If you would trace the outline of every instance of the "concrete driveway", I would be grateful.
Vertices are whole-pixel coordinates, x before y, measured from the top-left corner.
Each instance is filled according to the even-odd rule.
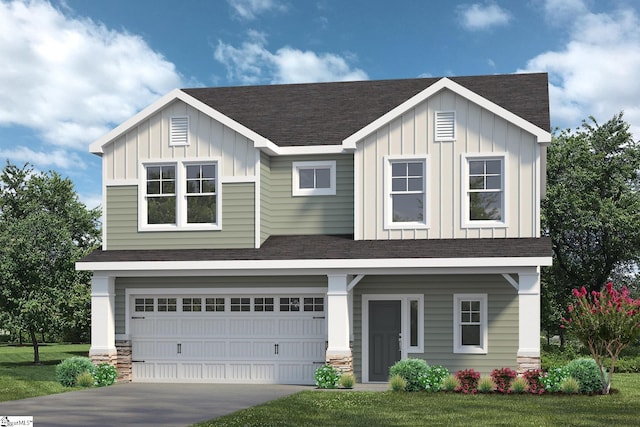
[[[314,386],[274,385],[198,384],[151,384],[129,383],[80,391],[0,403],[0,416],[33,416],[35,427],[50,426],[106,427],[121,426],[156,426],[179,427],[221,416],[304,390],[312,390]]]

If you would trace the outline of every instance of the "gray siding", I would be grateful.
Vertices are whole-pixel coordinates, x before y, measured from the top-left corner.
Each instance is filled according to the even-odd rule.
[[[354,289],[353,312],[354,334],[353,352],[355,372],[358,378],[362,378],[362,339],[362,294],[424,294],[424,353],[408,355],[412,357],[425,359],[430,365],[437,364],[445,366],[452,372],[462,369],[472,368],[486,374],[495,368],[508,367],[516,369],[516,358],[518,347],[518,292],[500,276],[490,275],[460,275],[456,276],[366,276]],[[488,309],[488,354],[453,354],[453,295],[459,293],[486,293]]]
[[[126,289],[132,288],[139,289],[152,289],[201,288],[263,288],[268,289],[276,287],[290,287],[294,288],[305,287],[327,287],[327,276],[276,276],[272,277],[145,277],[135,278],[120,277],[116,279],[115,290],[115,334],[125,334],[126,300]]]
[[[270,171],[271,165],[271,160],[269,156],[261,152],[260,163],[260,232],[260,243],[262,244],[271,234],[271,189],[271,175]]]
[[[255,210],[254,183],[227,183],[222,185],[221,199],[222,211],[222,230],[216,231],[154,231],[138,232],[138,213],[137,209],[138,199],[137,186],[122,186],[106,187],[107,196],[106,209],[107,242],[109,250],[127,249],[167,249],[254,248]]]
[[[270,177],[268,189],[266,183],[262,183],[262,192],[268,192],[270,200],[270,234],[275,235],[320,234],[353,234],[353,155],[325,155],[323,156],[292,156],[272,157],[270,163]],[[336,160],[336,196],[292,196],[292,161],[322,161],[324,160]]]

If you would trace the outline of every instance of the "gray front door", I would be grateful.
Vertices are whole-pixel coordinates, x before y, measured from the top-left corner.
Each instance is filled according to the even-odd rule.
[[[389,376],[389,367],[391,366],[401,358],[399,342],[401,330],[401,302],[397,300],[388,301],[384,300],[369,301],[369,381],[387,381]]]

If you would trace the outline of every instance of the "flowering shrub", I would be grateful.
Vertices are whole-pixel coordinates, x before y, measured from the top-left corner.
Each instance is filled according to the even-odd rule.
[[[95,381],[95,385],[99,387],[106,386],[114,384],[117,378],[117,372],[116,368],[112,365],[107,363],[102,363],[96,367],[95,371],[93,375]]]
[[[517,372],[507,367],[508,368],[494,369],[491,373],[491,377],[494,382],[496,387],[496,391],[500,393],[508,393],[510,388],[511,382],[517,375]]]
[[[422,387],[427,391],[432,392],[436,392],[442,389],[444,379],[448,377],[450,373],[447,369],[442,366],[438,365],[434,365],[429,368],[427,375],[422,378]]]
[[[527,381],[528,387],[528,391],[533,394],[543,394],[545,391],[545,387],[542,381],[544,376],[544,372],[539,369],[534,370],[529,370],[524,372],[523,377]]]
[[[566,367],[560,367],[549,370],[545,376],[540,376],[539,379],[540,382],[544,387],[547,392],[560,392],[562,383],[570,377]]]
[[[325,388],[332,389],[337,388],[338,383],[340,376],[340,374],[337,369],[330,365],[326,364],[316,370],[314,374],[314,379],[317,387],[321,388]]]
[[[599,370],[603,394],[608,394],[613,374],[618,357],[623,349],[640,337],[640,299],[635,300],[631,298],[628,289],[624,287],[618,292],[610,281],[602,292],[593,291],[590,295],[584,287],[579,290],[573,289],[574,304],[569,305],[568,310],[570,315],[568,319],[562,319],[564,327],[568,328],[589,350],[593,357]],[[606,357],[610,357],[609,376],[606,375],[604,365]]]
[[[424,359],[411,358],[398,361],[390,368],[389,373],[390,376],[398,375],[405,379],[406,383],[405,391],[419,391],[425,388],[424,385],[429,375],[429,366]]]
[[[456,378],[460,381],[460,386],[455,390],[467,394],[475,394],[477,391],[477,387],[480,376],[480,373],[475,371],[472,369],[467,369],[456,372]]]

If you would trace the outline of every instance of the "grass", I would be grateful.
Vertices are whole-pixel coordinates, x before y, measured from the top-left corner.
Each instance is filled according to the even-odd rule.
[[[6,401],[59,393],[77,389],[65,387],[58,383],[55,378],[55,367],[62,360],[75,356],[88,356],[89,344],[70,345],[58,344],[44,344],[39,347],[41,365],[33,365],[33,348],[29,346],[0,345],[0,401]]]
[[[619,374],[614,377],[615,392],[609,396],[527,395],[467,395],[440,393],[368,392],[345,391],[335,392],[307,391],[195,425],[199,427],[216,426],[364,426],[368,427],[380,425],[390,426],[443,425],[449,426],[478,425],[509,426],[599,426],[606,425],[627,426],[638,425],[638,415],[640,411],[640,374]]]

